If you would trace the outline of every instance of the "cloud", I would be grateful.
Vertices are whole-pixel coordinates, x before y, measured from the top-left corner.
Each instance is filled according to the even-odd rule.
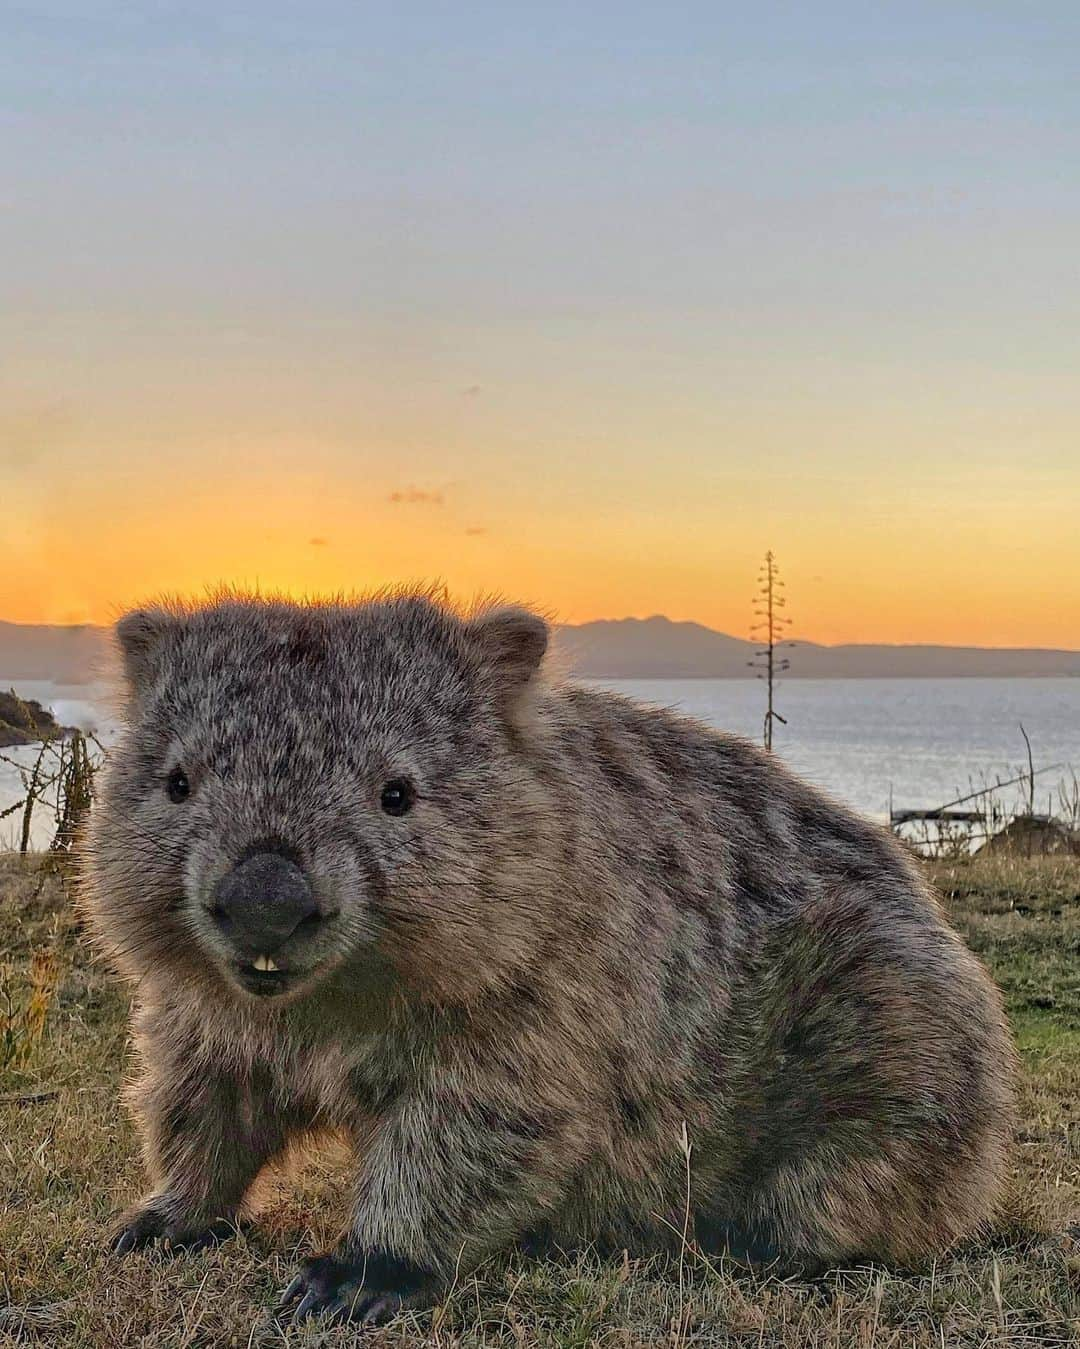
[[[329,540],[324,537],[313,537],[308,540],[310,546],[315,547],[325,547],[329,545]]]
[[[444,505],[444,495],[442,489],[430,490],[410,486],[404,489],[399,489],[390,493],[388,500],[394,504],[410,505],[415,504]]]
[[[467,536],[480,536],[487,533],[486,527],[478,526],[468,526],[464,531]]]

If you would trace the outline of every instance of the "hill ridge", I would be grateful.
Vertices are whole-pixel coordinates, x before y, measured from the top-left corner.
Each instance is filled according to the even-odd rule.
[[[673,620],[659,613],[643,619],[631,616],[557,626],[553,643],[561,665],[579,677],[602,679],[744,678],[760,644],[689,620]],[[829,645],[798,638],[785,653],[792,663],[785,678],[1023,677],[1080,676],[1080,651],[1059,648],[954,646],[930,643],[845,643]],[[18,624],[0,620],[0,681],[35,680],[80,683],[96,678],[109,664],[109,629],[92,625]]]

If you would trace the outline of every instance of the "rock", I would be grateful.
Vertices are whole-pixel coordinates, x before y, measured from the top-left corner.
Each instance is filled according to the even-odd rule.
[[[57,722],[51,711],[35,700],[24,700],[12,689],[6,692],[0,691],[0,748],[36,743],[49,739],[66,738],[74,733],[74,728],[64,727]]]

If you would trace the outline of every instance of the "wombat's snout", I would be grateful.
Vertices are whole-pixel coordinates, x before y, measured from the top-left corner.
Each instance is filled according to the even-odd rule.
[[[251,960],[257,969],[277,969],[276,964],[269,958],[303,927],[314,928],[319,922],[319,909],[306,876],[300,866],[282,853],[263,850],[242,860],[221,878],[215,887],[211,916],[238,955]]]

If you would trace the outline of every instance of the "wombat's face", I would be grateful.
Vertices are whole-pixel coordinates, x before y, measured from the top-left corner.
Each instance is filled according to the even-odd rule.
[[[129,975],[190,981],[210,977],[230,991],[257,998],[297,997],[335,975],[355,981],[396,975],[422,994],[452,998],[463,982],[482,987],[493,966],[483,953],[506,943],[500,926],[522,921],[529,894],[519,877],[534,853],[543,807],[512,748],[511,721],[520,717],[547,641],[543,621],[520,610],[497,610],[467,621],[423,598],[406,597],[353,606],[306,606],[231,599],[195,612],[139,611],[122,620],[117,630],[130,688],[129,728],[110,761],[88,837],[89,913],[104,943]]]

